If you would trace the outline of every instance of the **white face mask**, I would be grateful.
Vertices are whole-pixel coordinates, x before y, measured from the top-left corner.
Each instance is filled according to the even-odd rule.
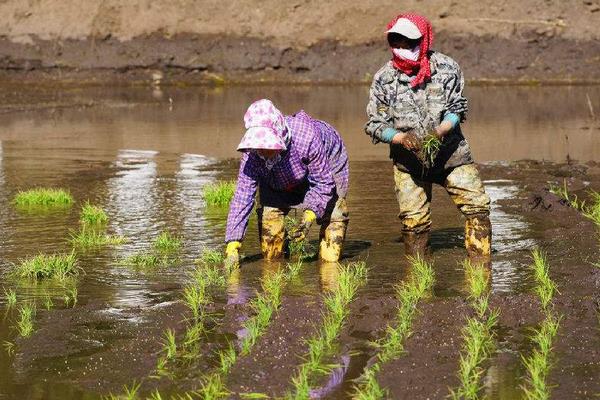
[[[393,52],[397,57],[409,60],[416,61],[418,60],[420,52],[420,46],[418,45],[413,49],[407,49],[395,48],[392,50]]]

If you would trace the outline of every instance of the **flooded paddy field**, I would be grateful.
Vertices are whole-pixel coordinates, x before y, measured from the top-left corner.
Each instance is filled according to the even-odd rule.
[[[0,96],[0,266],[3,291],[0,303],[0,399],[95,399],[139,386],[138,398],[185,396],[209,398],[201,387],[222,366],[219,354],[232,347],[238,355],[224,376],[225,398],[281,398],[294,393],[293,379],[307,359],[308,339],[317,336],[327,311],[327,296],[338,288],[342,271],[335,265],[307,259],[295,274],[282,274],[280,302],[270,321],[248,351],[242,351],[250,320],[256,316],[256,299],[267,292],[265,282],[286,268],[286,262],[264,262],[259,255],[256,221],[253,217],[244,244],[245,261],[220,284],[208,287],[209,300],[203,307],[204,328],[192,346],[186,346],[194,313],[183,302],[199,258],[205,249],[222,249],[227,208],[208,206],[201,195],[204,185],[236,177],[238,164],[235,148],[243,132],[242,116],[249,103],[268,96],[288,114],[301,109],[332,124],[341,132],[350,156],[349,229],[342,265],[363,260],[369,271],[350,300],[339,333],[323,360],[327,373],[311,377],[311,398],[350,399],[380,350],[371,343],[384,338],[398,315],[397,285],[409,281],[414,269],[405,259],[393,188],[392,168],[385,145],[373,146],[363,131],[367,87],[265,87],[170,88],[166,87],[58,89],[5,87]],[[470,112],[464,128],[492,200],[493,252],[489,308],[500,312],[493,328],[494,348],[481,366],[481,395],[491,399],[523,399],[528,377],[524,361],[535,349],[531,337],[547,314],[537,295],[530,251],[537,247],[546,252],[549,274],[557,288],[550,310],[561,320],[552,348],[552,367],[547,379],[552,399],[595,399],[600,393],[600,269],[599,232],[590,220],[545,190],[550,185],[566,185],[570,194],[587,199],[589,190],[600,191],[600,87],[469,87]],[[433,190],[432,264],[435,282],[419,302],[401,352],[381,366],[375,377],[393,399],[443,399],[460,386],[459,372],[465,322],[473,315],[463,261],[465,257],[462,218],[442,188]],[[106,233],[126,239],[125,243],[75,251],[81,273],[67,281],[16,279],[10,272],[21,260],[40,254],[71,253],[71,238],[80,228],[80,210],[87,201],[102,208],[108,216]],[[71,206],[50,210],[22,210],[12,204],[17,191],[37,187],[59,187],[69,190],[75,202]],[[150,253],[160,232],[169,232],[182,241],[175,255],[155,264],[131,265],[128,256]],[[35,304],[31,334],[22,336],[23,308]],[[178,355],[158,369],[168,349],[167,331],[174,335]],[[15,292],[15,305],[5,294]]]

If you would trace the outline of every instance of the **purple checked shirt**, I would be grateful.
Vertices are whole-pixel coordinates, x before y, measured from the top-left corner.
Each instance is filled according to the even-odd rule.
[[[335,197],[345,197],[348,189],[348,158],[342,139],[332,126],[322,121],[314,119],[301,110],[295,115],[285,117],[287,125],[291,132],[291,142],[281,159],[271,170],[267,169],[263,160],[253,152],[245,152],[242,156],[236,191],[231,203],[228,216],[225,242],[241,241],[245,234],[257,190],[260,189],[260,202],[264,205],[281,208],[296,207],[313,210],[319,219],[325,215]]]

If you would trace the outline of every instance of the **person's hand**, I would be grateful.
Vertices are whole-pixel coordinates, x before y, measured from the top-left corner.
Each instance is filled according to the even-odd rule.
[[[298,242],[305,240],[312,225],[316,220],[316,214],[311,210],[304,210],[303,216],[301,222],[297,226],[293,228],[291,234],[290,232],[290,237],[293,241]]]
[[[408,150],[412,151],[416,151],[420,148],[420,144],[419,140],[415,134],[411,132],[399,132],[393,137],[392,142],[394,144],[400,144]]]
[[[225,261],[224,263],[225,267],[230,268],[238,266],[240,261],[239,250],[241,247],[241,242],[237,241],[232,241],[227,243],[225,254]]]
[[[444,120],[435,128],[435,132],[438,137],[440,140],[447,134],[452,130],[453,126],[452,122],[447,120]]]

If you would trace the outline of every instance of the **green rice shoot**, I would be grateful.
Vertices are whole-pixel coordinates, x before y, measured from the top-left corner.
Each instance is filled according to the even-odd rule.
[[[181,249],[182,243],[180,238],[173,235],[169,231],[164,231],[156,238],[153,244],[154,250],[161,254],[172,254],[177,252]]]
[[[34,330],[33,318],[34,319],[36,313],[36,309],[35,304],[31,303],[25,303],[19,310],[19,318],[17,321],[17,330],[20,336],[25,337],[30,337]]]
[[[121,245],[129,241],[123,236],[113,235],[109,235],[100,230],[92,229],[88,229],[84,227],[83,229],[77,232],[70,232],[70,243],[76,248],[81,250],[96,249],[108,246],[114,246]]]
[[[430,166],[432,166],[438,154],[441,147],[442,143],[438,136],[432,133],[424,138],[421,148],[420,155],[421,159],[425,162]]]
[[[333,366],[324,362],[325,357],[330,354],[346,320],[349,310],[349,306],[359,289],[366,281],[367,268],[364,262],[355,262],[341,268],[338,279],[338,283],[334,290],[325,296],[324,302],[327,308],[323,317],[323,324],[318,333],[307,341],[309,346],[308,353],[305,357],[305,361],[300,367],[297,373],[292,379],[294,387],[294,393],[286,397],[290,399],[309,399],[311,386],[309,379],[318,373],[327,375]]]
[[[394,326],[388,324],[386,336],[375,344],[379,351],[375,362],[365,369],[363,374],[354,387],[353,398],[363,400],[383,399],[388,397],[387,390],[379,385],[376,376],[382,364],[400,356],[404,350],[404,342],[411,332],[412,322],[417,312],[417,304],[429,295],[435,281],[435,277],[432,265],[419,257],[409,258],[411,265],[411,271],[410,278],[396,287],[396,297],[399,302]]]
[[[223,252],[216,249],[204,249],[200,257],[194,261],[196,264],[211,265],[218,265],[223,263],[225,258]]]
[[[71,206],[74,201],[69,191],[58,188],[36,188],[25,191],[19,191],[12,202],[18,207],[23,208],[46,207],[66,207]]]
[[[83,206],[81,210],[80,219],[80,224],[85,227],[102,227],[108,223],[108,216],[104,210],[98,206],[94,205],[93,206],[88,200]]]
[[[13,268],[12,274],[18,278],[24,278],[40,280],[47,279],[55,279],[63,281],[79,274],[80,269],[74,250],[69,253],[63,254],[56,254],[48,255],[42,254],[23,260]]]
[[[236,186],[236,180],[231,180],[229,181],[217,181],[217,182],[208,184],[203,187],[203,197],[207,205],[214,206],[228,206],[235,192]]]
[[[459,371],[460,386],[456,389],[451,390],[450,397],[457,400],[462,399],[475,400],[480,398],[479,394],[482,388],[481,379],[485,371],[482,365],[491,355],[495,348],[495,336],[493,330],[498,323],[499,311],[489,311],[489,271],[480,264],[471,264],[468,260],[462,263],[466,273],[471,306],[476,315],[467,319],[466,323],[462,330],[463,346],[460,356]]]
[[[4,293],[4,297],[6,304],[7,308],[10,309],[14,307],[17,303],[17,295],[15,291],[16,290],[3,288]]]

